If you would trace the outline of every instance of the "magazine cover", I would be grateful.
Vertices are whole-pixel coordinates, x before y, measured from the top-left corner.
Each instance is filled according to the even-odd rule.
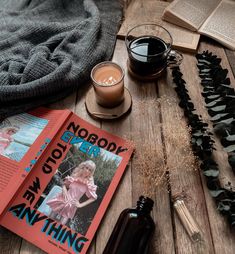
[[[84,254],[87,250],[116,188],[127,165],[133,150],[129,142],[102,130],[92,125],[73,114],[58,133],[51,146],[45,153],[46,155],[39,160],[27,178],[22,189],[8,207],[7,211],[1,219],[0,224],[38,246],[40,248],[49,253],[79,253]]]
[[[7,205],[38,160],[42,155],[49,145],[51,141],[61,127],[61,126],[72,112],[65,110],[50,110],[43,108],[38,108],[38,109],[30,112],[20,114],[7,118],[0,123],[0,201],[0,216]]]

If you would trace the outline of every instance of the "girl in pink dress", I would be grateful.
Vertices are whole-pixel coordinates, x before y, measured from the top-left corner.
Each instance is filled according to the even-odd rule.
[[[0,154],[3,154],[5,149],[9,146],[12,141],[14,140],[12,136],[17,132],[17,128],[13,127],[7,127],[0,130]]]
[[[74,170],[71,176],[67,176],[64,181],[64,185],[62,189],[62,193],[60,193],[53,198],[51,200],[47,201],[47,205],[51,208],[52,211],[49,216],[54,219],[60,214],[60,220],[61,224],[65,225],[69,219],[72,219],[75,215],[77,208],[81,208],[86,206],[93,202],[98,198],[96,193],[97,187],[94,183],[94,179],[93,177],[96,167],[95,163],[91,160],[87,160],[87,161],[80,163]],[[85,194],[88,198],[85,202],[80,202],[81,197]]]

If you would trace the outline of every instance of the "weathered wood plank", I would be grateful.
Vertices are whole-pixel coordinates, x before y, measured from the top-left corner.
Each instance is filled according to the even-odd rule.
[[[82,87],[76,92],[72,94],[68,97],[56,103],[49,105],[51,109],[69,109],[75,113],[79,116],[97,126],[100,127],[100,122],[96,121],[89,117],[89,116],[86,111],[85,106],[85,97],[87,92],[90,88],[91,87],[87,84]],[[41,253],[45,253],[30,243],[26,241],[23,240],[22,245],[20,249],[20,254]],[[95,250],[95,238],[97,237],[94,237],[93,241],[88,251],[89,254],[93,254],[96,253]]]
[[[69,109],[72,111],[76,110],[75,109],[76,96],[76,92],[74,93],[62,100],[56,103],[48,105],[51,109]],[[40,254],[45,253],[40,249],[27,241],[23,240],[22,239],[22,244],[19,251],[20,254],[28,254],[33,253]]]
[[[235,76],[235,52],[231,50],[226,49],[225,51],[229,62],[231,68],[234,76]]]
[[[40,249],[32,244],[24,240],[22,241],[22,245],[20,249],[20,254],[32,254],[30,253],[39,254],[45,254],[45,252]]]
[[[163,249],[165,254],[174,253],[174,244],[171,221],[171,214],[169,206],[169,196],[165,185],[156,187],[156,182],[154,178],[157,175],[161,175],[165,172],[156,172],[162,169],[163,156],[161,135],[159,121],[159,104],[156,98],[157,95],[154,83],[145,83],[137,82],[129,76],[126,65],[127,55],[125,45],[123,41],[118,41],[116,46],[115,53],[113,60],[119,63],[126,70],[125,84],[131,92],[133,100],[133,105],[131,114],[122,119],[117,122],[103,123],[102,127],[112,132],[116,132],[117,134],[133,141],[136,147],[136,151],[131,166],[131,170],[127,171],[124,180],[126,185],[126,189],[122,188],[122,183],[119,187],[117,195],[122,195],[123,202],[127,196],[127,199],[121,208],[128,207],[132,204],[134,207],[137,200],[140,195],[146,194],[154,199],[155,203],[153,211],[153,216],[156,222],[156,230],[154,239],[152,245],[152,253],[161,253]],[[116,206],[115,215],[116,219],[122,209],[117,209],[121,205],[115,200],[111,205]],[[111,233],[110,225],[106,224],[106,229]],[[97,250],[97,254],[102,252]],[[124,193],[120,194],[121,190]]]
[[[154,200],[155,204],[153,211],[153,215],[156,225],[156,230],[154,236],[154,240],[151,253],[161,253],[164,249],[164,253],[175,253],[171,215],[169,196],[166,183],[164,182],[165,178],[164,156],[161,135],[161,130],[159,108],[159,104],[157,100],[156,84],[152,82],[146,83],[136,82],[134,83],[130,83],[132,92],[134,98],[133,111],[131,116],[132,124],[133,139],[136,144],[136,156],[133,161],[132,168],[133,202],[134,205],[139,196],[144,193],[149,196]]]
[[[132,190],[131,181],[132,167],[130,162],[122,178],[114,196],[113,197],[105,215],[103,219],[100,227],[97,234],[96,254],[101,253],[104,249],[110,235],[118,218],[122,210],[128,207],[131,207],[131,197],[132,199],[131,190]],[[102,121],[102,128],[114,134],[124,138],[130,138],[130,125],[129,116],[124,116],[123,118],[115,120],[109,121]],[[125,53],[122,46],[119,42],[117,42],[114,53],[113,60],[124,68],[125,66]],[[125,76],[125,83],[127,81]]]
[[[235,247],[235,237],[234,232],[231,231],[227,222],[224,217],[217,212],[215,205],[212,199],[209,194],[206,186],[204,180],[203,180],[205,196],[208,212],[213,240],[215,251],[218,254],[223,253],[230,254],[234,253]],[[227,181],[231,181],[234,187],[234,176],[231,171],[231,168],[225,166],[227,162],[227,156],[220,150],[219,142],[215,137],[216,142],[216,146],[218,150],[214,157],[217,157],[217,161],[220,167],[221,175],[221,180],[225,185]],[[234,77],[230,68],[228,60],[225,53],[224,49],[216,43],[216,44],[202,42],[199,51],[207,50],[211,51],[222,58],[222,63],[221,63],[223,67],[228,69],[230,78],[234,87]],[[196,106],[199,107],[199,105]]]
[[[234,236],[231,232],[227,223],[223,217],[217,212],[215,205],[211,197],[208,192],[203,176],[202,175],[202,180],[206,203],[206,207],[208,212],[209,222],[211,230],[212,239],[214,247],[215,253],[233,253],[235,248],[234,243]],[[184,55],[184,61],[182,67],[181,67],[184,75],[184,79],[186,80],[189,93],[196,108],[198,113],[201,114],[204,120],[208,121],[209,117],[205,109],[204,105],[204,101],[201,95],[200,79],[198,76],[196,64],[196,59],[191,57],[190,55]],[[218,150],[215,154],[215,156],[221,168],[221,181],[225,183],[229,179],[232,183],[234,178],[231,173],[231,169],[228,167],[226,154],[223,154],[222,149],[218,149],[219,144],[218,140],[216,146]],[[222,57],[223,60],[222,65],[229,69],[231,80],[235,79],[231,75],[231,70],[229,66],[223,49],[217,46],[218,45],[214,46],[209,44],[203,43],[200,48],[200,50],[205,50],[207,49]],[[193,213],[195,217],[199,216],[205,216],[205,214],[193,208]],[[199,218],[198,222],[201,227],[203,231],[208,228],[208,224],[203,224],[199,221],[203,218]],[[191,197],[197,197],[200,189],[198,188],[195,193],[192,193]],[[171,182],[172,187],[176,182],[175,180]],[[168,85],[172,82],[169,78]],[[190,203],[189,203],[191,208],[191,201]]]
[[[172,195],[183,192],[186,196],[186,205],[199,225],[202,230],[204,241],[199,243],[193,243],[188,236],[175,213],[174,219],[176,246],[176,253],[191,253],[193,254],[214,253],[213,244],[211,236],[206,205],[202,186],[199,173],[196,166],[191,150],[189,140],[189,133],[182,110],[178,107],[178,99],[172,85],[170,70],[169,72],[168,80],[162,78],[159,82],[159,90],[162,115],[162,126],[166,149],[167,164],[169,168],[171,191]],[[189,69],[195,68],[191,61],[194,56],[184,55],[184,61],[181,67],[184,74],[188,68]],[[193,78],[191,74],[191,82]]]
[[[220,169],[220,179],[223,186],[226,187],[226,186],[229,180],[231,182],[234,187],[235,185],[235,177],[229,164],[228,165],[227,154],[228,153],[224,152],[223,147],[220,142],[216,137],[216,135],[214,135],[215,139],[215,146],[217,150],[216,149],[215,153]],[[208,50],[212,52],[222,59],[222,60],[221,64],[223,68],[227,68],[229,72],[228,75],[231,81],[231,86],[235,87],[235,79],[233,75],[232,70],[231,68],[224,49],[221,45],[212,41],[207,40],[207,42],[202,42],[199,49],[199,52],[202,52],[204,50]],[[210,125],[211,127],[210,117],[207,113],[207,112],[204,105],[205,105],[204,100],[200,95],[202,88],[200,84],[200,79],[198,75],[197,69],[194,75],[196,75],[197,74],[197,79],[194,85],[190,84],[189,84],[192,89],[190,89],[192,98],[196,101],[200,100],[200,103],[197,104],[197,108],[203,117]],[[188,79],[190,79],[189,73],[188,75]],[[196,65],[196,62],[194,58],[195,63]]]
[[[49,108],[54,109],[68,109],[74,112],[76,103],[77,92],[72,93],[70,96],[69,96],[65,98],[64,99],[52,104],[48,105]]]
[[[6,229],[2,227],[0,227],[0,253],[3,254],[18,254],[21,246],[22,239],[16,235]]]
[[[132,167],[128,166],[118,186],[116,191],[102,220],[98,230],[97,232],[96,243],[96,254],[101,253],[102,253],[105,247],[113,229],[116,222],[122,210],[126,208],[131,206],[131,168]],[[117,133],[118,130],[118,134],[119,136],[119,131],[122,130],[122,129],[125,124],[122,124],[122,127],[116,129],[113,133]],[[114,129],[108,129],[105,125],[104,129],[111,131],[110,132],[114,131]]]
[[[131,127],[133,134],[133,139],[136,144],[136,156],[132,163],[133,171],[132,175],[133,193],[133,203],[134,205],[139,196],[145,193],[154,200],[155,204],[152,214],[156,224],[156,228],[154,236],[154,240],[152,246],[151,253],[159,253],[163,252],[167,254],[171,254],[175,253],[172,223],[168,189],[165,180],[165,172],[163,142],[161,133],[160,114],[160,109],[158,99],[158,95],[155,82],[143,82],[135,80],[129,77],[129,86],[134,98],[133,109],[131,117],[132,124]]]
[[[90,117],[86,110],[85,103],[86,95],[90,88],[91,88],[91,84],[87,84],[77,91],[76,104],[74,112],[76,114],[80,117],[94,125],[100,128],[101,127],[101,123],[99,120],[95,120]],[[87,253],[89,254],[93,254],[97,253],[96,250],[96,235],[95,235],[91,244],[89,248]]]

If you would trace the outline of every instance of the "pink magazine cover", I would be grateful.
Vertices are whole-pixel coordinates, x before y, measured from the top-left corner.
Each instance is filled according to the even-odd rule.
[[[6,118],[0,124],[0,201],[0,216],[8,204],[20,187],[37,162],[48,147],[56,134],[71,113],[69,110],[52,110],[44,108],[38,108],[38,109]]]
[[[0,224],[34,244],[48,253],[79,253],[84,254],[86,253],[94,235],[123,174],[133,151],[133,148],[128,141],[113,135],[92,125],[73,114],[66,122],[62,129],[61,128],[49,149],[43,155],[32,170],[20,191],[7,208],[7,210],[0,220]]]

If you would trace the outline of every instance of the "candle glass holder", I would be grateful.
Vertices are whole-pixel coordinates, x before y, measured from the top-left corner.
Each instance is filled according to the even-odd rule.
[[[100,106],[110,108],[115,107],[119,105],[123,102],[124,98],[124,70],[117,64],[113,62],[109,61],[105,61],[98,64],[92,69],[91,73],[91,77],[94,90],[95,94],[96,101]]]

